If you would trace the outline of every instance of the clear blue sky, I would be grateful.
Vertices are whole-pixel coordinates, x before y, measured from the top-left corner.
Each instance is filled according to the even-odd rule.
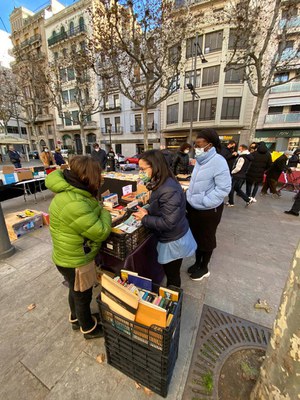
[[[6,31],[11,32],[10,28],[9,17],[10,13],[13,11],[14,7],[18,7],[22,6],[34,12],[35,12],[44,7],[50,4],[50,0],[0,0],[0,29]],[[62,4],[65,6],[71,5],[78,0],[58,0]]]

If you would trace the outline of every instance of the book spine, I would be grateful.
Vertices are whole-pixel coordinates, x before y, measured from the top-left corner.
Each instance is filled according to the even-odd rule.
[[[165,300],[165,298],[162,298],[158,305],[160,305],[158,306],[164,308]]]
[[[162,298],[161,296],[158,296],[154,299],[153,304],[158,305],[160,302]]]
[[[144,291],[144,294],[142,298],[142,300],[146,300],[149,294],[150,293],[146,291],[145,293]]]

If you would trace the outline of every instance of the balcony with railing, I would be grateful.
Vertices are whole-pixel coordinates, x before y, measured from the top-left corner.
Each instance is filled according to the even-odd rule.
[[[40,43],[41,41],[41,35],[39,34],[37,34],[33,36],[28,39],[24,40],[26,41],[21,42],[20,47],[23,48],[30,45],[31,44],[36,43]]]
[[[145,126],[136,124],[137,125],[131,125],[130,130],[131,133],[140,133],[144,131],[144,127]],[[153,123],[148,125],[148,131],[149,133],[158,131],[157,130],[157,124],[155,123]]]
[[[53,114],[39,114],[36,119],[37,122],[42,122],[46,121],[53,120]]]
[[[272,87],[270,93],[275,93],[294,92],[300,92],[300,81],[293,81],[291,82],[277,86]]]
[[[84,128],[86,129],[97,128],[97,122],[95,121],[88,121],[85,123],[85,127]]]
[[[121,106],[119,102],[114,102],[116,103],[107,103],[104,105],[103,112],[104,113],[120,112],[121,110]]]
[[[114,135],[119,134],[123,134],[123,127],[119,125],[117,126],[107,127],[103,127],[101,128],[101,132],[103,135],[107,135],[111,134]]]
[[[66,31],[61,32],[52,36],[48,39],[48,46],[50,47],[62,41],[82,33],[85,33],[87,30],[86,25],[80,25],[69,31],[68,32]]]
[[[271,114],[266,115],[265,118],[265,124],[295,124],[300,122],[300,112],[295,112],[293,113]]]

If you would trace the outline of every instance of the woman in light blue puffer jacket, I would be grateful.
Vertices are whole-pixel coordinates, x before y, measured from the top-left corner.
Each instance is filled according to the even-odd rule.
[[[197,136],[195,143],[195,153],[196,163],[192,175],[189,187],[187,191],[187,214],[191,230],[198,246],[196,253],[196,259],[195,264],[188,268],[188,272],[193,280],[201,280],[205,277],[209,277],[208,265],[213,251],[216,246],[216,231],[222,215],[224,204],[224,199],[229,193],[231,189],[231,178],[229,169],[226,160],[218,152],[220,149],[220,141],[216,132],[212,129],[203,129]]]

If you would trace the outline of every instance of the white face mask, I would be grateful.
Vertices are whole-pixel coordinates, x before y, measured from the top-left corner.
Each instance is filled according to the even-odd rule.
[[[189,150],[187,149],[183,151],[185,152],[183,153],[188,154],[189,152]]]
[[[50,151],[48,149],[44,149],[44,153],[45,151],[46,153]]]
[[[204,147],[202,148],[195,148],[195,154],[196,158],[198,158],[202,156],[203,156],[204,152],[205,154],[205,150],[209,145],[209,144]]]

